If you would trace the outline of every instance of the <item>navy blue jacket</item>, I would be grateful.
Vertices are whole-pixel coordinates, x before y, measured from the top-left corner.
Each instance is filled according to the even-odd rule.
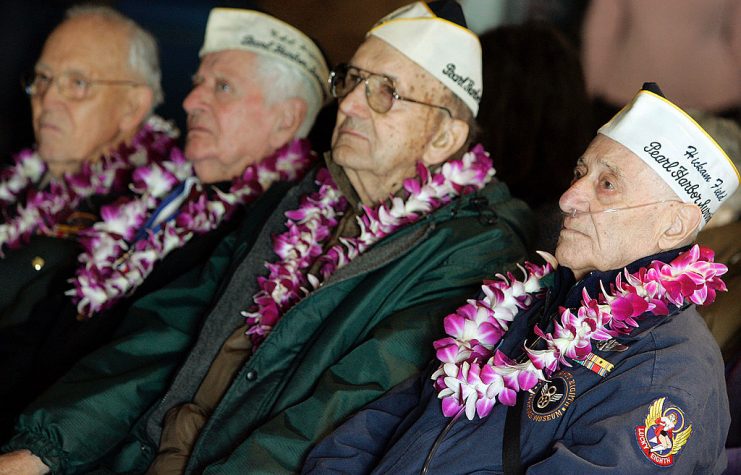
[[[604,377],[578,363],[565,368],[524,396],[521,419],[521,457],[528,474],[622,473],[722,473],[726,463],[724,444],[730,420],[720,352],[701,317],[692,306],[674,310],[669,317],[645,316],[640,327],[629,335],[594,347],[592,352],[615,366]],[[433,445],[451,419],[444,417],[428,372],[419,378],[407,381],[359,412],[313,449],[304,466],[305,473],[419,473]],[[507,406],[496,405],[488,417],[469,421],[464,416],[454,422],[431,458],[428,473],[502,473],[502,449]],[[570,270],[560,267],[548,295],[516,318],[499,348],[511,357],[520,356],[523,340],[533,341],[530,330],[536,321],[546,319],[547,332],[552,329],[552,318],[559,305],[577,307],[584,287],[595,297],[601,282],[612,283],[618,271],[590,273],[585,279],[575,284]],[[668,262],[680,252],[676,250],[639,260],[627,267],[632,272],[656,259]]]

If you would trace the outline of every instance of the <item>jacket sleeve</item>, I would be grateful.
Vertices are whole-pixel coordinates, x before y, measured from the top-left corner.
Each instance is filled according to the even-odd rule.
[[[312,450],[304,463],[302,473],[350,473],[357,474],[369,472],[383,454],[386,446],[405,416],[420,404],[421,385],[427,380],[427,373],[420,376],[415,376],[398,385],[385,395],[362,409],[323,440]]]
[[[122,441],[138,418],[163,394],[169,379],[192,342],[201,316],[216,290],[230,259],[234,244],[228,237],[216,250],[204,268],[192,270],[164,288],[137,301],[128,312],[116,337],[111,343],[85,357],[23,413],[16,424],[14,437],[3,448],[3,453],[26,448],[40,457],[53,473],[76,473],[94,466]]]
[[[528,468],[527,473],[532,475],[585,473],[636,474],[675,473],[679,474],[706,473],[721,474],[725,468],[726,458],[723,448],[728,417],[714,400],[716,396],[712,390],[706,395],[695,396],[683,389],[666,385],[647,388],[630,387],[631,383],[627,378],[618,385],[612,384],[612,395],[596,404],[570,423],[565,435],[553,445],[551,456]],[[672,412],[682,415],[675,428],[664,430],[659,420]],[[663,431],[669,436],[664,438],[666,448],[661,447],[657,435]]]

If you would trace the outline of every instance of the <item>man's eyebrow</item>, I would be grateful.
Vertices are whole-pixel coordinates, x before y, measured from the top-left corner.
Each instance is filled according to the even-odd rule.
[[[382,74],[380,75],[384,76],[389,79],[395,84],[398,82],[398,77],[394,75],[388,74]]]
[[[60,71],[54,71],[49,65],[40,62],[35,65],[34,70],[41,70],[49,72],[52,72],[54,76],[61,74],[68,74],[80,76],[87,78],[89,78],[94,74],[90,71],[86,71],[77,67],[65,68]]]
[[[618,168],[601,157],[592,160],[592,166],[599,166],[603,167],[607,169],[614,175],[619,178],[623,178],[623,174],[622,169]],[[581,155],[577,160],[576,166],[583,166],[588,167],[587,161],[585,157]]]
[[[395,76],[391,74],[384,73],[373,71],[368,70],[355,65],[351,63],[348,63],[348,66],[360,70],[360,71],[376,75],[385,77],[389,79],[396,84],[398,77]]]
[[[598,161],[598,163],[608,169],[613,174],[618,178],[622,178],[623,174],[622,170],[607,162],[603,159],[601,157]]]

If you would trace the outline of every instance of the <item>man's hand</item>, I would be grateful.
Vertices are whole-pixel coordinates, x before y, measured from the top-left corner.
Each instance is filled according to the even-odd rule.
[[[42,461],[39,457],[27,450],[20,450],[0,455],[0,475],[43,475],[49,473],[50,469]]]

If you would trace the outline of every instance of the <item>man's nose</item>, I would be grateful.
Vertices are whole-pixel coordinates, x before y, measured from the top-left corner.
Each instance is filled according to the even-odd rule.
[[[561,196],[559,200],[559,208],[565,213],[572,213],[575,211],[589,211],[588,181],[585,176],[581,178],[576,180],[571,185]]]
[[[363,80],[356,85],[354,89],[343,98],[339,100],[339,108],[346,116],[361,117],[369,115],[369,108],[366,96],[366,86]]]
[[[183,101],[182,105],[184,110],[188,113],[190,113],[202,107],[202,106],[206,100],[205,88],[204,84],[194,85],[189,93]]]

